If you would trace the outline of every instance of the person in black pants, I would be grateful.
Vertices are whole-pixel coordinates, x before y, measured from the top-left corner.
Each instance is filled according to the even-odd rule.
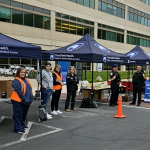
[[[130,105],[135,105],[136,101],[136,95],[138,92],[138,99],[137,106],[140,106],[141,102],[141,99],[142,87],[145,81],[145,73],[141,71],[141,66],[137,66],[137,72],[135,72],[132,79],[133,87],[133,100],[130,104],[129,102]]]
[[[78,85],[77,85],[79,82],[78,76],[76,74],[76,70],[74,66],[71,66],[69,70],[69,74],[68,72],[66,79],[67,85],[67,98],[65,104],[65,111],[70,112],[69,106],[70,100],[71,96],[72,97],[71,104],[71,108],[72,110],[76,110],[75,105],[76,92],[78,89]]]
[[[118,103],[119,89],[119,85],[121,80],[120,75],[117,71],[118,67],[115,63],[113,66],[113,68],[111,72],[110,72],[111,86],[111,92],[112,92],[109,104],[109,106],[113,106],[118,105],[117,101]]]
[[[51,112],[52,110],[51,114],[54,115],[62,114],[62,112],[58,109],[59,101],[61,93],[62,87],[64,84],[62,80],[63,80],[61,72],[61,67],[60,65],[56,65],[53,72],[53,91],[52,95],[51,108]]]

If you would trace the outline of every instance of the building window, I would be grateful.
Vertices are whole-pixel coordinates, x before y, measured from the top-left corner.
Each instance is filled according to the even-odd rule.
[[[33,14],[28,12],[24,12],[24,25],[33,27]]]
[[[138,0],[142,2],[143,2],[148,5],[150,5],[150,0]]]
[[[19,10],[13,9],[12,10],[12,23],[23,25],[23,12]]]
[[[146,47],[150,47],[150,36],[140,34],[128,31],[127,32],[127,44],[137,45]]]
[[[25,4],[23,6],[24,9],[32,10],[33,12],[33,6]]]
[[[120,3],[113,0],[106,0],[108,1],[104,0],[99,0],[98,3],[98,10],[103,11],[103,12],[111,14],[122,18],[125,18],[125,5]]]
[[[11,4],[10,1],[11,0],[0,0],[0,4],[1,3],[9,5]]]
[[[95,0],[69,0],[69,1],[77,3],[81,5],[83,5],[94,9],[95,7]]]
[[[48,17],[44,17],[44,29],[50,29],[50,18]]]
[[[150,15],[146,14],[147,13],[142,12],[130,7],[128,7],[128,18],[127,16],[128,20],[129,20],[143,25],[148,26],[150,27]]]
[[[98,24],[98,39],[102,39],[111,41],[124,43],[124,30],[122,29],[117,28],[101,24]]]
[[[12,6],[18,7],[21,8],[23,7],[23,4],[18,2],[12,1]]]
[[[34,15],[34,26],[38,28],[43,28],[43,16],[38,15]]]
[[[91,70],[91,63],[83,63],[83,70]]]
[[[4,7],[0,7],[0,21],[7,22],[11,22],[11,9]]]
[[[86,20],[70,16],[64,14],[56,13],[56,29],[54,30],[61,32],[63,32],[73,34],[80,35],[82,36],[88,33],[89,34],[93,37],[94,37],[94,22],[93,22]]]

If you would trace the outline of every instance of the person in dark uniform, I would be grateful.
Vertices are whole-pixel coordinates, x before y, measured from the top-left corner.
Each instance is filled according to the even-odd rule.
[[[112,71],[110,72],[111,86],[111,92],[112,92],[109,104],[109,106],[113,106],[118,105],[117,100],[118,102],[119,90],[119,85],[121,80],[120,75],[117,71],[118,67],[115,63],[112,67],[113,67]]]
[[[67,98],[65,104],[65,110],[66,112],[70,112],[69,105],[71,97],[72,97],[71,104],[71,108],[72,110],[76,110],[75,105],[76,92],[78,89],[78,85],[77,85],[79,82],[78,76],[77,76],[75,67],[73,66],[71,66],[69,70],[69,74],[68,72],[66,79],[67,85]]]
[[[136,95],[138,92],[138,99],[137,106],[140,106],[141,102],[141,97],[142,87],[145,81],[145,72],[144,74],[141,70],[141,66],[137,66],[137,72],[135,72],[132,79],[133,87],[133,100],[130,104],[129,102],[130,105],[135,105],[136,101]]]

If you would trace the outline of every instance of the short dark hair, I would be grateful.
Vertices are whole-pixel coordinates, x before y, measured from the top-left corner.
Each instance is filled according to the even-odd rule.
[[[20,72],[23,70],[25,70],[25,78],[26,76],[26,69],[23,67],[19,67],[21,68],[18,68],[16,73],[16,77],[20,77]]]
[[[51,63],[47,63],[46,62],[45,67],[49,65],[51,66]]]

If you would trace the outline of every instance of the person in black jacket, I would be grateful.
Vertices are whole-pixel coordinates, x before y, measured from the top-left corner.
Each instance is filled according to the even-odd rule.
[[[75,102],[76,92],[78,89],[78,85],[77,85],[79,82],[78,76],[76,74],[76,70],[74,66],[70,66],[69,73],[68,73],[66,78],[67,88],[67,98],[65,104],[65,111],[70,112],[69,106],[71,95],[72,97],[71,104],[71,108],[72,110],[76,110],[75,106]]]
[[[136,95],[138,92],[138,99],[137,106],[140,106],[141,102],[141,97],[142,87],[145,81],[145,72],[144,74],[141,70],[141,66],[137,66],[137,72],[135,72],[132,79],[133,87],[133,100],[130,104],[129,102],[130,105],[135,105],[136,101]]]

